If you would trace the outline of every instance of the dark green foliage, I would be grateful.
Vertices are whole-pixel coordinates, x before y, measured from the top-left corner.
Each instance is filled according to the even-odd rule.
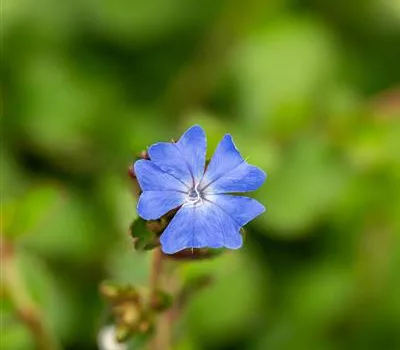
[[[138,218],[134,220],[130,227],[130,233],[134,240],[134,246],[136,250],[151,250],[158,246],[159,246],[159,241],[157,235],[153,232],[148,229],[148,223],[143,219],[138,217]]]
[[[230,132],[243,155],[269,173],[265,186],[253,194],[268,210],[246,228],[244,249],[201,260],[214,251],[186,252],[182,261],[166,261],[178,282],[172,287],[182,288],[183,311],[175,325],[175,349],[306,350],[361,350],[400,349],[400,114],[399,103],[400,11],[397,0],[286,1],[110,0],[95,1],[3,0],[2,67],[4,112],[2,118],[1,176],[2,296],[0,348],[10,350],[35,349],[36,334],[19,315],[19,308],[34,305],[44,324],[63,349],[97,349],[96,334],[110,319],[101,317],[112,303],[105,303],[98,292],[99,283],[108,279],[121,286],[148,286],[151,249],[165,225],[165,221],[155,230],[140,220],[134,222],[135,252],[129,227],[136,214],[136,191],[126,171],[145,147],[159,141],[178,137],[188,126],[199,123],[207,130],[209,157],[224,133]]]

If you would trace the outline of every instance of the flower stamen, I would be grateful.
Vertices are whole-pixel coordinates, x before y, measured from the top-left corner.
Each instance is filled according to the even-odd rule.
[[[198,204],[202,202],[203,200],[201,194],[197,188],[198,186],[196,185],[195,187],[190,189],[188,192],[187,202],[191,204]]]

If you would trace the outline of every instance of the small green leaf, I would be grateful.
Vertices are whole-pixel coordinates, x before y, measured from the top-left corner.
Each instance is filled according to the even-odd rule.
[[[158,239],[156,235],[148,230],[147,222],[141,218],[137,218],[131,225],[130,229],[131,235],[134,240],[134,246],[136,250],[149,250],[153,249],[159,245]]]

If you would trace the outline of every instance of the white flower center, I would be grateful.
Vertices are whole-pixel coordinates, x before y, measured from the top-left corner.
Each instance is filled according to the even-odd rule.
[[[197,185],[195,187],[190,189],[187,193],[187,203],[195,205],[196,204],[201,204],[203,200],[202,197],[201,192],[198,190]]]

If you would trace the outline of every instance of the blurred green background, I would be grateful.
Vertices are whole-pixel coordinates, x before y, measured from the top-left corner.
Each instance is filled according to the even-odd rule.
[[[106,278],[123,283],[148,283],[149,253],[135,253],[127,233],[130,222],[135,218],[135,201],[127,170],[138,152],[154,142],[176,138],[190,125],[200,123],[207,131],[210,155],[225,132],[231,133],[243,155],[268,173],[267,183],[253,195],[267,207],[267,212],[249,225],[244,249],[213,260],[182,265],[177,272],[183,280],[203,272],[215,275],[214,285],[196,294],[175,326],[174,350],[226,349],[273,350],[400,349],[400,4],[398,0],[317,0],[225,1],[197,0],[95,1],[10,0],[3,2],[3,96],[4,106],[2,145],[2,231],[1,349],[34,349],[37,340],[23,308],[32,308],[63,349],[97,349],[97,333],[103,325],[106,306],[98,292],[98,284]]]

